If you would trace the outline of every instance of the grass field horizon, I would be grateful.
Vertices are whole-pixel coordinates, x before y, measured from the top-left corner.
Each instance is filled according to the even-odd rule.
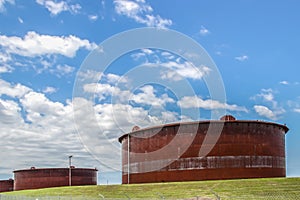
[[[34,190],[26,190],[3,193],[4,195],[36,197],[67,196],[93,198],[108,198],[112,199],[117,198],[121,198],[128,199],[132,198],[149,199],[185,199],[199,197],[204,197],[214,199],[218,197],[222,199],[295,199],[300,198],[300,177],[295,178],[271,178],[249,179],[222,180],[189,182],[179,182],[144,184],[114,185],[79,186],[49,188]]]

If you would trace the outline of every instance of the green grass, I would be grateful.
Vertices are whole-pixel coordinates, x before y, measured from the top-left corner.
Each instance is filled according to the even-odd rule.
[[[5,193],[7,195],[18,195],[35,197],[48,196],[74,196],[94,197],[100,199],[99,194],[103,195],[106,198],[137,198],[160,199],[160,197],[164,197],[167,199],[180,199],[196,197],[208,197],[216,200],[215,194],[219,195],[222,199],[296,199],[300,199],[300,178],[271,178],[265,179],[247,179],[233,180],[211,181],[185,182],[168,183],[146,184],[114,185],[83,186],[63,187],[34,190],[17,191],[13,192]]]

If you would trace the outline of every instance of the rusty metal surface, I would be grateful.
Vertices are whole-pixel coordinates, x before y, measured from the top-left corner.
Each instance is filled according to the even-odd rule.
[[[39,169],[31,168],[33,169],[20,170],[14,171],[14,190],[35,189],[52,187],[65,186],[69,186],[69,168],[53,168]],[[72,186],[87,185],[97,185],[97,169],[76,168],[72,168],[71,172],[72,176]]]
[[[8,179],[10,180],[0,180],[0,192],[4,192],[13,191],[14,181],[13,179]]]
[[[177,181],[187,181],[244,178],[277,177],[285,177],[286,173],[285,166],[285,135],[288,130],[286,126],[274,123],[258,121],[246,121],[236,120],[231,117],[224,117],[224,126],[221,135],[216,144],[210,144],[202,145],[204,139],[210,122],[197,122],[180,124],[176,123],[169,125],[143,129],[130,133],[130,144],[129,167],[128,164],[128,156],[127,152],[128,146],[128,134],[122,136],[118,139],[122,144],[122,171],[123,169],[122,184],[128,183],[128,166],[129,168],[129,183],[136,183],[162,182]],[[147,156],[149,153],[154,152],[169,144],[173,145],[173,152],[179,152],[179,157],[171,162],[168,160],[167,155],[160,154],[154,159]],[[196,133],[191,144],[187,150],[181,153],[176,144],[171,144],[178,130],[179,126],[183,133],[180,137],[180,143],[188,142],[191,138],[191,133],[196,130]],[[144,171],[151,166],[162,165],[164,162],[169,164],[158,170],[152,171]],[[205,156],[199,156],[200,148],[209,148],[213,146],[212,150]],[[133,156],[137,153],[143,154],[143,156]],[[211,121],[211,123],[218,123],[221,121]]]

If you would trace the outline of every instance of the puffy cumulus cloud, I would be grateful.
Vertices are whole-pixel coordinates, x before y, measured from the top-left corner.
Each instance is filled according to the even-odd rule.
[[[276,116],[273,111],[268,108],[269,107],[259,105],[255,105],[254,108],[256,113],[257,113],[261,116],[271,119],[276,119]]]
[[[65,107],[62,103],[58,102],[53,102],[46,98],[45,94],[35,92],[31,92],[27,93],[20,101],[28,114],[27,115],[27,120],[28,120],[34,123],[45,116],[61,116],[65,115]]]
[[[114,74],[108,73],[110,74],[108,74],[104,77],[103,78],[107,77],[106,78],[107,82],[111,84],[113,84],[118,83],[116,84],[122,83],[126,83],[128,82],[128,78],[125,76],[121,76]]]
[[[152,116],[148,114],[148,111],[141,107],[134,107],[130,105],[124,104],[100,104],[95,106],[95,110],[97,114],[96,116],[99,122],[99,125],[102,130],[110,135],[109,137],[117,138],[123,133],[129,132],[134,125],[142,126],[156,125],[161,123],[162,121],[159,116]]]
[[[169,97],[167,93],[160,94],[158,95],[159,92],[155,90],[153,86],[151,85],[146,85],[142,87],[137,89],[137,92],[132,91],[124,89],[124,90],[116,86],[112,85],[108,83],[91,83],[83,86],[84,92],[92,93],[101,100],[110,99],[111,103],[123,103],[127,104],[133,102],[138,105],[143,106],[147,105],[148,106],[152,106],[156,108],[160,108],[164,107],[167,103],[175,103],[175,100],[170,97]]]
[[[67,11],[73,14],[77,14],[81,8],[82,7],[78,4],[70,4],[66,1],[61,1],[59,2],[51,0],[36,0],[36,4],[37,3],[40,5],[45,7],[51,14],[52,15],[57,15],[62,12],[65,11]]]
[[[68,57],[74,57],[79,49],[82,48],[89,50],[95,49],[97,46],[96,44],[92,43],[85,39],[81,39],[77,37],[72,35],[66,36],[61,36],[41,35],[33,31],[29,31],[23,38],[15,36],[0,35],[0,50],[5,52],[7,54],[14,54],[22,56],[31,57],[47,55],[55,54],[59,54]]]
[[[0,13],[4,12],[6,9],[5,8],[5,4],[9,3],[10,4],[14,4],[15,2],[15,0],[0,0]]]
[[[87,80],[89,80],[91,82],[95,82],[97,81],[102,77],[103,73],[98,71],[90,70],[81,70],[77,73],[77,77],[78,81],[83,82]]]
[[[224,109],[232,111],[237,111],[248,112],[248,110],[244,107],[236,105],[235,104],[231,105],[226,103],[222,103],[218,101],[210,99],[204,100],[201,98],[197,96],[185,96],[177,102],[178,106],[179,106],[182,108],[201,108],[209,110],[222,109]]]
[[[15,124],[19,122],[22,122],[23,120],[20,114],[21,109],[17,103],[11,100],[4,100],[0,99],[0,119],[1,123],[0,124],[7,124],[5,125],[11,124]]]
[[[123,102],[127,102],[131,94],[130,91],[126,90],[122,90],[118,87],[116,87],[106,83],[103,84],[99,83],[90,83],[92,84],[87,84],[83,86],[84,92],[92,93],[97,97],[98,97],[100,101],[103,100],[104,100],[108,97],[112,97],[114,101],[115,100]]]
[[[73,102],[75,106],[74,114],[76,121],[77,130],[79,130],[81,139],[85,146],[102,162],[107,164],[112,169],[120,170],[120,163],[121,159],[120,150],[120,145],[117,139],[122,135],[131,131],[132,127],[136,125],[143,127],[160,124],[167,120],[175,120],[171,113],[164,113],[160,115],[150,115],[148,111],[141,107],[134,107],[128,104],[110,104],[112,103],[95,104],[83,98],[75,98]],[[84,111],[83,107],[90,107],[92,111],[88,112]]]
[[[129,0],[114,0],[115,10],[119,15],[123,15],[134,20],[139,23],[144,24],[148,26],[162,28],[168,27],[168,26],[172,25],[172,21],[169,19],[165,19],[158,15],[153,15],[153,8],[149,5],[147,4],[145,0],[135,0],[137,1]]]
[[[235,57],[235,60],[241,61],[242,62],[247,60],[250,58],[246,55],[243,55]]]
[[[63,167],[68,165],[63,161],[67,160],[67,155],[71,154],[75,155],[77,164],[83,167],[91,167],[99,165],[87,152],[78,139],[73,119],[73,111],[71,102],[69,101],[64,104],[58,102],[54,102],[47,98],[44,94],[36,92],[26,86],[19,84],[12,84],[1,80],[0,87],[1,87],[0,104],[0,131],[1,141],[0,139],[1,151],[0,158],[3,162],[0,174],[11,174],[11,170],[26,168],[31,166],[44,167]],[[19,99],[8,99],[8,97],[17,98]]]
[[[272,120],[277,120],[281,114],[282,114],[286,111],[284,109],[280,108],[274,109],[276,110],[271,110],[271,109],[265,106],[259,105],[254,105],[254,109],[257,114],[263,117],[265,117]]]
[[[261,92],[250,98],[254,100],[255,100],[257,104],[259,104],[263,102],[265,104],[267,104],[267,106],[263,106],[259,105],[254,106],[254,109],[257,114],[261,116],[265,117],[269,119],[276,120],[284,113],[285,113],[285,109],[284,108],[280,106],[280,104],[275,98],[275,93],[279,93],[278,92],[273,90],[274,89],[268,88],[270,89],[261,89]]]
[[[180,117],[177,112],[165,111],[164,110],[161,114],[161,119],[163,122],[164,123],[176,122],[177,121],[181,118],[182,119],[186,119],[188,118],[184,116]]]
[[[32,91],[31,89],[25,86],[18,83],[19,84],[12,84],[4,80],[0,79],[0,98],[3,94],[4,95],[14,98],[18,98],[22,97],[29,92]]]
[[[164,106],[168,103],[173,103],[175,102],[174,99],[170,98],[166,93],[161,95],[160,97],[157,97],[156,93],[157,93],[152,85],[148,85],[144,86],[139,89],[141,92],[134,94],[131,95],[130,100],[136,102],[134,103],[141,104],[150,105],[154,107],[160,107]]]

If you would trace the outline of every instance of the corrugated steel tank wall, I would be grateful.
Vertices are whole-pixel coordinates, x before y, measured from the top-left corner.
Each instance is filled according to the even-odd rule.
[[[39,169],[31,168],[33,169],[20,170],[14,171],[14,190],[35,189],[53,187],[65,186],[69,186],[69,168],[55,168]],[[97,170],[95,169],[75,168],[71,168],[71,174],[72,180],[71,182],[72,186],[87,185],[97,185]]]
[[[0,192],[6,192],[13,191],[14,185],[14,180],[12,179],[8,179],[10,180],[0,180]]]
[[[285,160],[285,134],[289,129],[285,126],[273,123],[257,121],[240,121],[231,119],[225,122],[222,132],[217,142],[206,156],[199,156],[200,147],[207,148],[202,144],[205,137],[210,123],[214,123],[216,126],[221,125],[221,121],[201,122],[192,123],[167,125],[159,128],[156,127],[137,131],[130,133],[130,149],[129,160],[130,164],[129,175],[129,183],[169,182],[174,181],[188,181],[207,180],[226,179],[249,178],[272,177],[286,177]],[[145,172],[143,169],[147,166],[159,164],[163,156],[151,161],[147,160],[147,153],[156,151],[171,143],[180,127],[182,133],[180,143],[190,140],[192,131],[198,130],[191,144],[185,152],[180,157],[161,169],[153,171]],[[122,144],[122,163],[123,169],[122,184],[128,183],[128,156],[127,152],[128,146],[128,135],[124,135],[119,139]],[[148,138],[134,137],[137,136],[150,134],[158,130],[158,133]],[[132,153],[144,153],[145,159],[135,157]],[[172,144],[174,153],[181,150],[176,148],[176,144]],[[206,147],[209,148],[210,144]]]

